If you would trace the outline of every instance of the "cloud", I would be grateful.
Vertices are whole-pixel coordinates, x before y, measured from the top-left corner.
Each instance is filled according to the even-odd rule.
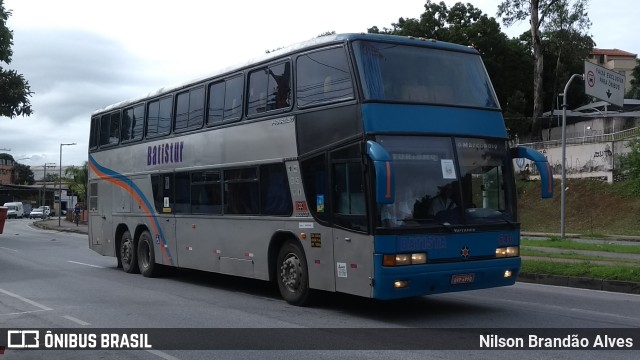
[[[24,75],[34,93],[30,100],[35,114],[26,118],[0,119],[0,148],[9,148],[14,158],[31,157],[33,165],[48,162],[58,162],[60,142],[77,142],[82,152],[75,151],[70,161],[77,165],[86,161],[90,117],[93,111],[126,99],[140,96],[157,87],[161,79],[151,77],[152,68],[135,56],[123,45],[100,34],[75,30],[55,29],[22,29],[14,31],[13,61],[9,66]],[[29,160],[20,162],[29,164]]]

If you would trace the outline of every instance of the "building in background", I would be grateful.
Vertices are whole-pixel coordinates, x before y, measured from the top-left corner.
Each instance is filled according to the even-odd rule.
[[[632,53],[617,49],[603,49],[593,48],[587,60],[591,62],[617,72],[620,74],[625,76],[625,92],[630,89],[633,70],[637,65],[636,59],[637,55]]]

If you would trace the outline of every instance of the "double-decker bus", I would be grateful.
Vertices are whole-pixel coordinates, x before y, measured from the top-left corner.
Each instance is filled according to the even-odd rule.
[[[368,34],[342,34],[310,40],[191,82],[106,107],[92,114],[89,153],[89,247],[98,253],[116,257],[124,272],[155,276],[165,267],[188,268],[276,282],[285,301],[302,306],[318,291],[338,292],[379,299],[394,299],[515,284],[521,266],[513,159],[520,156],[534,161],[540,170],[542,197],[551,197],[552,179],[546,159],[537,152],[523,147],[511,148],[497,99],[478,51],[468,47],[424,39]]]

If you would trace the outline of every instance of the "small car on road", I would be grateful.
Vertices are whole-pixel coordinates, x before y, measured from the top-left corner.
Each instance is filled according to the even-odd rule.
[[[29,218],[32,219],[38,218],[40,219],[44,219],[48,215],[46,209],[43,207],[38,207],[40,208],[33,209],[29,214]]]

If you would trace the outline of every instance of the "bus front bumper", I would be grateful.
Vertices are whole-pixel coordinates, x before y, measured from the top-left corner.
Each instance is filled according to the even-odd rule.
[[[388,267],[382,267],[382,255],[375,255],[375,275],[372,294],[373,298],[387,300],[421,296],[433,294],[480,289],[511,285],[515,284],[521,265],[521,257],[487,260],[465,261],[452,263],[415,265]]]

